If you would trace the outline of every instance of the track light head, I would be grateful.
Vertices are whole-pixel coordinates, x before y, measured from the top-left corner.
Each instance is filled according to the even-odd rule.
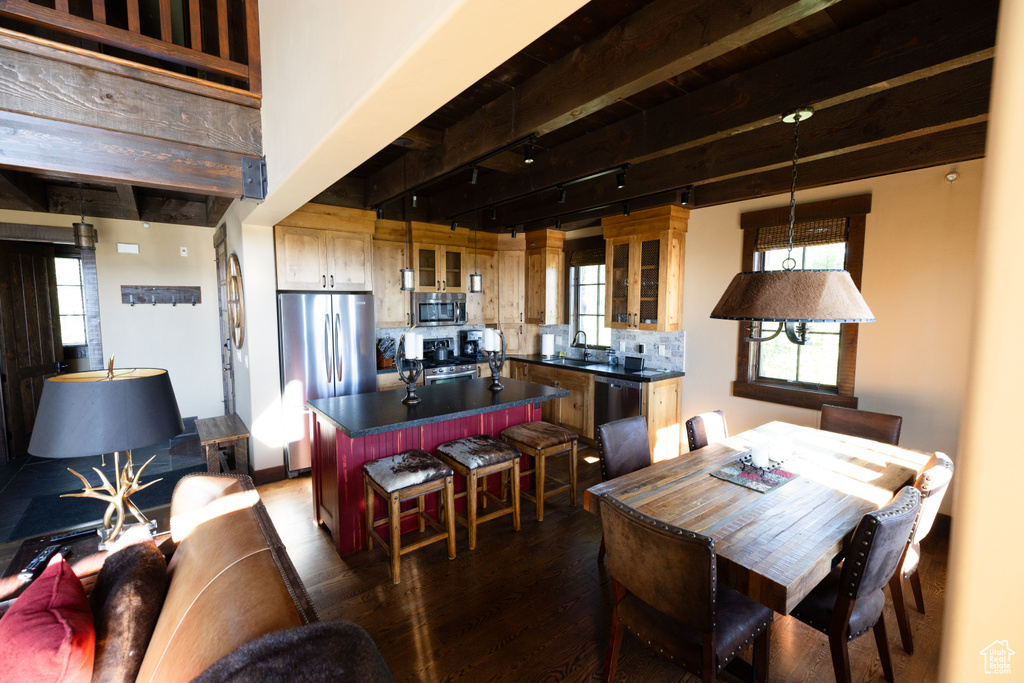
[[[562,224],[560,217],[556,219],[555,225],[556,229],[561,230]]]
[[[376,217],[378,220],[383,219],[384,215],[384,211],[382,206],[378,206],[376,210]]]
[[[534,161],[534,147],[532,143],[525,143],[524,146],[524,163],[528,164],[532,164]]]
[[[630,206],[628,202],[627,202],[623,204],[623,216],[627,218],[630,214]]]
[[[616,184],[618,189],[623,189],[626,185],[626,172],[621,170],[616,176]]]
[[[490,210],[490,219],[492,220],[496,220],[497,218],[497,212],[495,207],[491,207]]]
[[[418,206],[418,197],[416,193],[413,193],[411,198],[411,202],[412,208],[417,208]]]
[[[458,225],[457,221],[455,220],[454,219],[451,223],[451,230],[454,231],[455,231]]]
[[[471,185],[476,185],[478,180],[478,170],[475,166],[471,167],[470,181],[469,181]]]
[[[681,193],[680,204],[683,206],[688,206],[693,202],[693,197],[694,185],[689,185],[684,187]]]
[[[567,193],[565,189],[560,185],[559,188],[558,203],[565,204],[567,200]]]
[[[517,235],[517,228],[513,226],[511,234],[512,238],[515,239]]]

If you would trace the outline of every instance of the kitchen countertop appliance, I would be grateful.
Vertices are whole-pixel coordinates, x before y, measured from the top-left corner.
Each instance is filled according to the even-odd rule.
[[[463,355],[452,355],[450,350],[454,344],[454,339],[450,338],[424,339],[424,349],[423,376],[425,385],[436,384],[473,379],[477,378],[477,358]]]
[[[473,358],[479,361],[483,359],[482,348],[483,330],[475,329],[477,330],[463,330],[459,332],[459,354],[468,358]]]
[[[308,400],[376,391],[374,299],[372,294],[283,293],[278,295],[279,328],[280,332],[283,437],[286,444],[286,467],[290,474],[311,467],[310,440],[310,415],[305,405]]]

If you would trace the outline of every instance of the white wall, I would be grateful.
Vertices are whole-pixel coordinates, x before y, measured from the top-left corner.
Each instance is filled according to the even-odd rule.
[[[146,229],[137,221],[88,218],[98,231],[96,254],[102,345],[106,356],[114,355],[116,367],[158,367],[168,370],[182,416],[205,417],[223,414],[223,394],[220,368],[215,256],[212,244],[213,232],[211,228],[153,223]],[[200,286],[203,303],[196,306],[184,305],[132,306],[121,303],[120,285]],[[0,222],[66,226],[80,218],[60,215],[0,210]],[[139,254],[118,254],[116,242],[139,244]],[[188,257],[180,256],[180,247],[187,247]]]
[[[965,399],[982,177],[984,162],[979,160],[957,165],[961,178],[952,185],[943,179],[949,167],[920,170],[797,193],[798,203],[872,193],[872,212],[867,216],[862,291],[878,322],[860,326],[855,392],[863,409],[903,415],[902,446],[928,451],[941,450],[957,460],[961,413]],[[684,325],[687,347],[682,417],[720,408],[725,411],[731,432],[738,432],[773,419],[817,427],[820,412],[731,396],[731,382],[735,380],[738,323],[709,319],[710,312],[740,267],[742,241],[740,213],[785,205],[789,196],[782,195],[692,211],[689,224],[684,277]]]

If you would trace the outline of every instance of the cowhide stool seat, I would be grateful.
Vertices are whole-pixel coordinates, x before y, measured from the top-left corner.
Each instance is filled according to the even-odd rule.
[[[447,540],[449,559],[456,558],[454,517],[450,514],[445,515],[445,527],[425,512],[425,494],[443,491],[444,511],[454,510],[453,471],[449,466],[422,450],[411,450],[400,454],[368,462],[363,465],[365,520],[367,550],[371,549],[375,538],[390,558],[393,583],[400,582],[400,556],[440,540]],[[401,521],[414,513],[417,517],[419,531],[423,532],[427,524],[439,532],[401,548]],[[374,515],[374,492],[387,501],[387,516],[377,519]],[[404,512],[400,508],[401,502],[417,498],[417,507]],[[389,539],[386,543],[375,528],[385,524],[389,525]]]
[[[456,494],[456,499],[465,496],[467,500],[467,513],[465,517],[455,514],[453,507],[451,516],[468,528],[470,550],[476,548],[477,524],[508,514],[512,514],[514,531],[520,530],[520,506],[519,473],[520,452],[512,446],[491,436],[478,435],[447,442],[437,447],[438,454],[453,470],[466,478],[466,491]],[[501,472],[503,477],[511,473],[511,502],[506,503],[486,489],[486,476]],[[489,498],[499,507],[494,511],[480,516],[477,509],[478,499],[485,508]]]
[[[533,468],[521,471],[521,475],[535,474],[535,496],[523,490],[522,495],[535,502],[538,521],[543,521],[544,513],[544,501],[548,497],[568,490],[571,505],[575,506],[577,502],[577,445],[578,435],[561,427],[541,421],[537,421],[511,426],[501,432],[502,439],[523,453],[534,458]],[[565,455],[569,456],[569,481],[566,482],[546,474],[546,461],[548,457]],[[554,483],[557,487],[546,490],[547,481]]]

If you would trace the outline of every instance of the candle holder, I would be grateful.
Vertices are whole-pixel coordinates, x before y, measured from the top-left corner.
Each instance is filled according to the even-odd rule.
[[[405,346],[406,334],[414,328],[409,328],[399,339],[396,350],[396,365],[398,372],[406,387],[407,395],[402,399],[402,403],[409,405],[413,405],[422,401],[416,394],[416,383],[422,372],[423,367],[421,361],[417,359],[407,359]],[[405,367],[407,362],[410,367]]]
[[[500,328],[496,332],[501,340],[500,351],[484,351],[488,358],[488,364],[492,373],[491,377],[492,381],[488,388],[494,392],[500,391],[504,388],[500,381],[500,376],[505,360],[506,347],[504,334]]]

